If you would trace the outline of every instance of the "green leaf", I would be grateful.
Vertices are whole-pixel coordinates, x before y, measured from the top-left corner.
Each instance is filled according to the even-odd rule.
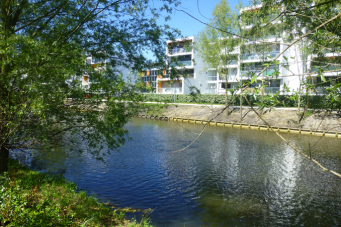
[[[321,79],[323,82],[327,82],[326,78],[321,74],[320,77],[321,75]]]
[[[250,83],[252,84],[257,81],[257,76],[253,76]]]

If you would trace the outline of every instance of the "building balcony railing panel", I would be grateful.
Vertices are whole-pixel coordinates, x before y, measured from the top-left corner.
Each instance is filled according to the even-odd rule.
[[[327,89],[331,87],[325,86],[317,86],[319,87],[315,87],[314,89],[309,89],[308,92],[310,94],[320,95],[321,94],[329,94],[328,90]],[[338,88],[337,91],[339,93],[341,93],[341,88]]]
[[[210,81],[216,81],[217,79],[217,75],[213,76],[209,76],[206,78]]]
[[[237,65],[238,64],[238,60],[235,60],[228,62],[228,65]]]
[[[181,94],[182,92],[182,88],[162,88],[161,91],[162,94],[175,94],[173,93],[177,94]],[[160,89],[159,90],[160,92]]]
[[[259,68],[246,67],[242,67],[244,68],[241,68],[241,72],[242,76],[246,77],[248,76],[257,75],[263,70]],[[269,68],[263,72],[260,76],[270,76],[277,70],[278,72],[278,66],[277,69],[273,67],[274,68]]]
[[[174,75],[174,78],[184,77],[185,78],[194,78],[194,73],[180,73],[182,74]],[[170,75],[167,74],[159,77],[157,78],[161,79],[171,79]]]
[[[276,94],[279,90],[280,92],[280,87],[264,87],[263,90],[264,88],[264,93],[267,94]]]
[[[191,50],[184,48],[175,47],[173,48],[168,50],[168,54],[172,55],[173,54],[186,53],[190,53],[191,51]]]
[[[217,90],[215,88],[211,88],[209,89],[205,89],[204,94],[216,94]]]
[[[262,89],[261,87],[259,91],[264,94],[275,94],[280,91],[280,87],[263,87]],[[255,88],[250,87],[248,88],[247,88],[243,91],[251,92],[251,93],[253,92]]]
[[[174,62],[169,64],[169,67],[175,67],[188,66],[192,66],[192,61],[181,61],[177,62]]]
[[[320,68],[321,68],[325,71],[329,71],[340,70],[341,72],[341,66],[339,65],[332,65],[328,66],[324,66],[326,67],[321,66]],[[315,72],[319,71],[319,67],[312,67],[311,70],[311,72]]]
[[[229,74],[227,77],[228,78],[230,79],[234,77],[237,77],[239,75],[236,73],[232,73],[234,74]],[[226,78],[226,75],[219,75],[219,80],[225,80]]]
[[[264,55],[262,54],[255,54],[257,53],[251,54],[241,54],[241,60],[263,60],[272,59],[276,57],[280,52],[278,51],[274,52],[266,53]]]

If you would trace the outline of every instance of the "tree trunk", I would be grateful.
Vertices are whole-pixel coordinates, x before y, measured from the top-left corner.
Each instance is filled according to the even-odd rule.
[[[225,102],[226,112],[226,116],[230,115],[229,114],[228,98],[227,90],[226,85],[227,87],[227,82],[225,85]]]
[[[242,115],[242,106],[243,98],[241,93],[240,95],[240,120],[241,122],[243,118]]]
[[[228,89],[227,91],[228,78],[229,74],[228,76],[228,68],[225,76],[225,102],[226,112],[226,116],[230,115],[229,114],[229,110],[228,97]]]
[[[8,163],[9,155],[9,151],[7,147],[8,143],[8,140],[5,141],[7,142],[4,142],[0,148],[0,174],[4,173],[2,172],[7,172],[8,170]]]

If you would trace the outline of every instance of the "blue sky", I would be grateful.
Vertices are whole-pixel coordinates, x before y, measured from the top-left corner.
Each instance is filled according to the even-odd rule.
[[[183,0],[181,4],[178,8],[185,11],[190,14],[194,17],[204,22],[208,22],[211,17],[214,8],[219,2],[219,0]],[[171,16],[172,20],[168,23],[173,27],[178,28],[183,34],[185,36],[193,36],[197,35],[197,33],[205,28],[205,25],[187,15],[185,12],[175,11]],[[231,0],[229,2],[232,10],[238,2],[238,0]],[[242,0],[243,5],[245,6],[249,4],[249,0]]]
[[[182,10],[186,12],[199,20],[203,22],[208,22],[211,17],[215,5],[219,3],[219,0],[182,0],[181,5],[177,7],[178,10]],[[183,36],[187,37],[190,36],[197,36],[198,32],[204,29],[205,25],[183,12],[175,10],[171,16],[171,20],[167,22],[172,28],[176,28],[180,30]],[[238,0],[231,0],[229,2],[232,10],[238,2]],[[241,0],[244,6],[249,5],[249,0]],[[149,58],[153,58],[151,54],[145,55]],[[160,20],[160,23],[165,23],[164,20]]]

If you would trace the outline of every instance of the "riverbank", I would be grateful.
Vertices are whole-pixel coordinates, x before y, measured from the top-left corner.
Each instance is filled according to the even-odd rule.
[[[171,118],[178,118],[202,120],[206,121],[211,120],[221,122],[225,122],[241,124],[262,125],[266,124],[259,118],[257,114],[248,107],[244,107],[241,115],[239,107],[229,107],[230,114],[228,116],[225,111],[222,112],[224,105],[183,105],[179,104],[173,105],[151,104],[146,106],[145,110],[139,113],[143,114],[159,116],[163,116]],[[294,128],[307,130],[331,132],[341,132],[341,116],[336,112],[330,112],[326,113],[325,111],[310,110],[302,115],[302,108],[301,110],[301,114],[298,114],[297,108],[279,108],[275,109],[264,109],[262,112],[262,117],[273,127]]]
[[[73,183],[66,182],[63,178],[40,173],[29,169],[21,165],[17,161],[9,160],[9,171],[0,177],[0,226],[91,226],[95,227],[100,226],[127,226],[132,227],[143,226],[147,227],[150,226],[145,220],[138,224],[135,220],[126,220],[124,212],[117,213],[112,211],[110,207],[98,202],[96,198],[87,196],[86,192],[76,192],[77,186]]]

